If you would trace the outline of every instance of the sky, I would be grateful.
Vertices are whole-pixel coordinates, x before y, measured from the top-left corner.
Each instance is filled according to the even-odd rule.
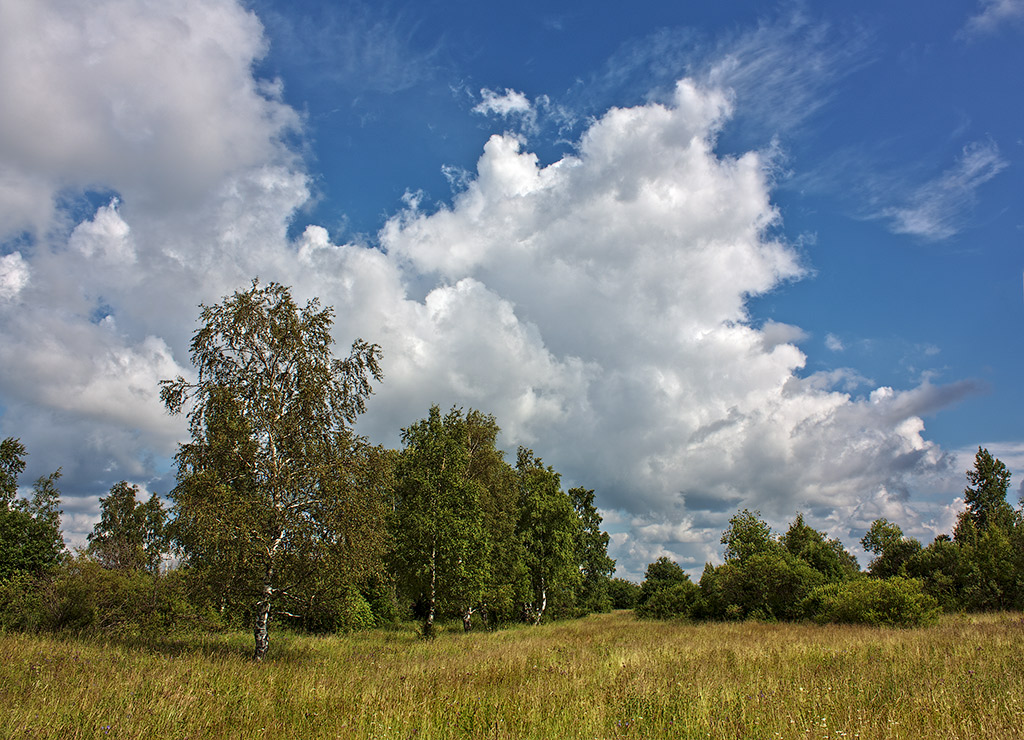
[[[122,478],[163,495],[174,487],[173,455],[187,428],[160,405],[158,381],[193,372],[187,348],[200,310],[258,279],[286,284],[300,302],[315,297],[334,308],[338,355],[357,337],[382,345],[384,377],[357,428],[373,442],[398,448],[400,429],[425,416],[433,403],[494,414],[509,460],[525,445],[562,474],[563,485],[594,488],[621,576],[640,580],[647,563],[667,555],[692,573],[721,560],[720,535],[735,511],[748,507],[782,532],[798,513],[867,561],[857,542],[873,520],[884,516],[924,542],[953,528],[975,451],[984,445],[1013,471],[1011,504],[1024,492],[1024,391],[1020,382],[1024,312],[1024,104],[1018,77],[1024,66],[1024,0],[801,2],[520,2],[513,6],[458,0],[384,3],[258,0],[0,0],[0,437],[18,436],[29,451],[23,484],[61,467],[65,538],[80,547],[98,517],[98,499]]]

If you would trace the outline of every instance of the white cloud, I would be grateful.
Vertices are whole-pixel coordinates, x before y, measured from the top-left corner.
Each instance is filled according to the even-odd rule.
[[[976,192],[979,187],[1000,173],[1007,165],[994,141],[975,142],[964,147],[954,166],[945,171],[941,176],[920,186],[909,195],[903,205],[884,208],[876,215],[890,222],[890,228],[896,233],[908,234],[934,241],[950,238],[960,231],[964,217],[971,209],[976,199]]]
[[[963,31],[962,35],[968,38],[976,37],[993,33],[1006,26],[1024,22],[1024,0],[980,0],[981,12],[969,18]]]
[[[158,404],[157,380],[188,372],[187,348],[200,302],[211,303],[257,276],[293,286],[297,300],[317,296],[336,309],[339,352],[357,335],[383,345],[386,378],[359,429],[389,444],[433,403],[472,406],[497,415],[505,445],[528,444],[571,483],[594,487],[603,509],[622,512],[616,547],[624,572],[637,573],[660,553],[697,566],[714,556],[724,520],[740,505],[760,509],[777,522],[804,508],[815,522],[843,521],[870,495],[902,503],[916,476],[941,474],[949,461],[923,434],[922,416],[972,390],[962,385],[852,395],[852,373],[804,375],[803,330],[781,323],[752,324],[747,300],[805,275],[796,249],[772,236],[780,218],[771,200],[770,158],[757,151],[721,157],[715,139],[733,109],[729,93],[684,79],[664,103],[610,109],[586,127],[572,155],[544,167],[515,135],[492,136],[452,204],[426,213],[414,197],[380,232],[381,250],[331,242],[325,228],[311,225],[294,243],[288,239],[288,220],[310,199],[309,178],[279,138],[299,118],[250,72],[265,45],[257,18],[229,0],[154,4],[112,0],[86,4],[16,0],[0,5],[0,174],[40,185],[20,202],[0,184],[0,211],[38,235],[32,247],[0,261],[0,435],[22,436],[40,473],[63,464],[73,496],[97,496],[114,480],[159,478],[183,430]],[[59,188],[112,190],[121,197],[62,232],[45,227],[70,215],[54,207],[53,195]],[[529,101],[507,92],[491,99],[492,113],[527,114]],[[93,511],[94,499],[75,499],[75,516]]]
[[[0,213],[19,212],[23,218],[4,221],[4,235],[26,229],[43,230],[55,194],[63,188],[89,187],[100,184],[148,203],[173,201],[193,206],[228,173],[288,155],[278,140],[283,132],[298,125],[298,118],[292,110],[267,94],[268,88],[252,78],[251,66],[265,51],[259,20],[231,0],[174,0],[157,4],[120,0],[85,3],[62,0],[10,0],[0,5],[0,170]]]
[[[517,121],[525,132],[535,131],[537,127],[537,110],[524,93],[508,89],[501,94],[486,88],[480,90],[481,101],[471,110],[475,113],[486,115],[497,115],[507,120],[511,119]]]
[[[29,268],[19,251],[0,257],[0,300],[10,301],[14,299],[29,282]]]
[[[825,342],[826,348],[833,352],[841,352],[845,350],[845,345],[839,337],[831,333],[826,335]]]

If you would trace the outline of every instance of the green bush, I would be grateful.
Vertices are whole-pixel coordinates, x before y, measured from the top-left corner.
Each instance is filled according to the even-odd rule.
[[[863,578],[847,582],[827,584],[814,589],[803,603],[804,614],[818,623],[846,623],[905,627],[920,626],[933,622],[940,612],[937,602],[933,597],[923,592],[921,582],[915,579],[895,577],[888,579]]]
[[[657,619],[690,618],[694,616],[700,597],[700,591],[698,585],[688,580],[661,589],[652,594],[648,600],[636,608],[636,615],[641,618]]]
[[[0,584],[0,627],[6,630],[33,631],[68,631],[80,633],[100,632],[122,636],[149,636],[168,633],[195,622],[195,614],[187,599],[181,578],[174,572],[156,577],[144,571],[119,571],[106,569],[87,556],[81,556],[55,567],[47,575],[33,578],[26,575],[10,578]]]
[[[628,580],[621,578],[613,578],[609,583],[609,594],[611,598],[613,609],[631,609],[636,606],[639,594],[641,589],[640,585]]]

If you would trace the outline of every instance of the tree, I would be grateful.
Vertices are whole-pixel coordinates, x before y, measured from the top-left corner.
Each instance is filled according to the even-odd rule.
[[[992,456],[987,450],[979,446],[973,469],[966,472],[969,484],[964,493],[967,511],[979,533],[991,524],[1007,528],[1012,518],[1013,510],[1006,500],[1011,474],[1002,462]]]
[[[23,444],[17,438],[9,437],[0,442],[0,509],[8,510],[14,502],[17,496],[17,484],[18,478],[25,468],[24,456],[26,455],[26,450]]]
[[[520,492],[518,533],[522,549],[525,572],[523,603],[523,616],[529,623],[539,624],[548,606],[550,596],[555,592],[572,599],[580,581],[577,548],[580,525],[571,501],[561,489],[559,474],[533,454],[532,450],[519,447],[516,468]]]
[[[161,398],[172,415],[191,405],[188,415],[191,442],[178,448],[179,483],[172,495],[182,526],[181,542],[187,559],[193,562],[205,556],[223,556],[226,574],[253,599],[255,660],[261,660],[269,648],[268,621],[274,597],[290,595],[310,574],[311,563],[341,562],[355,545],[337,531],[340,501],[352,491],[353,469],[365,444],[350,431],[372,390],[371,380],[381,380],[380,347],[356,339],[346,360],[335,359],[331,353],[333,309],[322,309],[315,298],[300,310],[286,287],[273,282],[262,288],[256,279],[248,290],[238,291],[215,306],[201,306],[200,323],[189,348],[197,378],[193,383],[181,377],[161,382]]]
[[[669,587],[690,581],[689,577],[677,563],[666,556],[661,556],[655,561],[649,564],[646,569],[644,582],[640,585],[640,589],[635,602],[638,607],[642,606],[658,592]]]
[[[772,538],[770,526],[760,518],[760,512],[751,512],[744,508],[729,520],[729,527],[723,532],[720,542],[726,546],[724,556],[726,561],[742,561],[756,554],[771,551],[777,550],[779,546],[778,542]]]
[[[17,439],[9,437],[0,442],[0,583],[18,574],[36,577],[61,561],[66,552],[60,529],[60,494],[56,484],[61,476],[59,469],[48,476],[41,477],[34,482],[31,499],[17,499],[18,477],[25,469],[25,447]]]
[[[606,612],[611,610],[612,604],[609,588],[611,578],[615,571],[615,561],[607,555],[607,550],[610,539],[609,535],[601,529],[602,519],[594,503],[594,490],[577,487],[567,491],[579,520],[577,548],[582,584],[578,601],[583,610],[591,612]]]
[[[395,549],[398,574],[407,591],[423,603],[423,636],[433,637],[435,618],[439,608],[458,606],[467,629],[474,606],[479,602],[486,578],[486,562],[483,557],[484,532],[480,502],[481,494],[479,482],[473,479],[469,426],[460,409],[453,408],[443,419],[436,405],[431,407],[428,417],[402,430],[405,447],[398,461],[395,501]]]
[[[159,496],[154,493],[144,504],[137,501],[138,487],[123,480],[113,485],[107,496],[100,498],[101,517],[88,537],[88,551],[105,568],[127,572],[144,569],[153,575],[159,575],[160,564],[167,549],[167,515]]]
[[[612,609],[631,609],[636,606],[641,586],[631,581],[621,578],[612,578],[609,583],[609,594],[612,601]]]
[[[828,582],[846,580],[855,577],[860,573],[856,558],[846,550],[838,539],[826,539],[826,535],[805,524],[802,513],[798,515],[780,541],[787,551],[805,562],[823,575]]]
[[[905,537],[900,527],[884,518],[874,521],[860,542],[865,551],[877,555],[869,564],[868,570],[871,575],[884,578],[903,574],[906,565],[922,548],[920,542],[913,538]]]

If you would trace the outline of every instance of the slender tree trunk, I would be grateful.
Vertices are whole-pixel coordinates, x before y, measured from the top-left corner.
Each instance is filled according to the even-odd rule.
[[[428,599],[428,608],[424,623],[423,634],[425,638],[430,639],[434,637],[434,622],[436,606],[436,547],[432,550],[430,564],[430,585]]]
[[[546,583],[544,578],[542,576],[540,583],[541,600],[539,608],[536,610],[533,625],[539,625],[546,607],[547,599]]]
[[[277,550],[284,538],[286,532],[280,531],[267,552],[267,560],[259,600],[257,601],[254,625],[254,633],[255,645],[253,657],[255,661],[261,661],[265,656],[269,648],[268,622],[273,592],[274,564],[274,558]]]
[[[261,661],[265,656],[269,648],[268,620],[271,606],[272,586],[269,577],[270,573],[268,568],[267,576],[262,587],[260,600],[257,602],[254,629],[255,647],[253,657],[255,661]]]

